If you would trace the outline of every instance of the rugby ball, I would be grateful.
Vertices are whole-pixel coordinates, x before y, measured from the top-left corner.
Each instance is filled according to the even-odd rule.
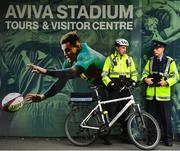
[[[19,110],[21,107],[22,109],[24,99],[22,95],[19,93],[10,93],[6,95],[3,99],[1,103],[2,108],[4,111],[8,111],[15,112]]]

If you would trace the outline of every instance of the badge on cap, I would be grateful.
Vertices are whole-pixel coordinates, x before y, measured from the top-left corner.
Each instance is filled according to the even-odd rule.
[[[167,44],[161,41],[157,40],[153,40],[153,47],[159,48],[162,47],[166,47]]]

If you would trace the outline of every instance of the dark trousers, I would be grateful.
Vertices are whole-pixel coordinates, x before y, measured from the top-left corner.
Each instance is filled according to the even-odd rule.
[[[164,137],[164,141],[172,141],[173,139],[172,123],[171,122],[172,108],[173,102],[171,101],[158,101],[154,98],[153,100],[146,100],[146,108],[147,112],[151,114],[156,120],[157,118],[157,120],[159,124],[162,129],[162,134]]]
[[[121,101],[113,103],[110,103],[106,105],[108,110],[110,119],[113,119],[122,108],[127,104],[128,100],[124,100],[126,101]],[[130,112],[130,108],[128,108],[121,116],[118,120],[117,122],[121,124],[122,126],[123,132],[122,136],[123,135],[127,137],[128,133],[127,135],[127,123],[125,121],[126,117],[128,116]],[[130,95],[127,91],[127,90],[122,91],[124,92],[119,93],[119,91],[109,91],[109,95],[108,98],[111,99],[115,99],[129,96]]]

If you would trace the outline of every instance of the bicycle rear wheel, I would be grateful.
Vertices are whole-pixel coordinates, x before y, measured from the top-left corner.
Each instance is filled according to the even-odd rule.
[[[65,132],[67,137],[69,141],[75,145],[82,146],[86,146],[94,142],[98,133],[98,131],[97,129],[85,128],[81,127],[80,125],[83,120],[90,112],[91,111],[89,107],[85,106],[79,106],[75,108],[67,115],[65,123]],[[96,116],[97,115],[93,115],[88,121],[85,125],[97,127],[98,123]]]
[[[135,112],[135,113],[131,115],[128,121],[128,132],[130,137],[136,146],[141,149],[148,149],[146,150],[154,149],[158,144],[160,140],[161,132],[160,134],[160,129],[158,124],[154,117],[149,114],[145,112],[142,112],[142,117],[144,122],[144,126],[141,118],[138,112]]]

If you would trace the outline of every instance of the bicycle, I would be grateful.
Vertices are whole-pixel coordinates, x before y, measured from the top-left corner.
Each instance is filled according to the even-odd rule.
[[[131,86],[127,87],[127,86],[122,87],[120,91],[126,89],[130,92],[130,96],[128,97],[102,101],[100,96],[98,90],[101,86],[95,86],[91,87],[95,92],[97,100],[97,105],[91,109],[88,102],[92,101],[92,96],[84,97],[88,95],[76,95],[76,97],[72,97],[72,102],[76,102],[69,114],[67,116],[65,122],[65,132],[68,139],[72,144],[79,146],[87,146],[95,141],[99,134],[106,132],[108,133],[110,129],[122,114],[131,106],[133,111],[126,117],[127,123],[127,127],[129,136],[132,141],[138,148],[143,149],[154,149],[158,144],[160,140],[161,135],[160,128],[155,118],[146,112],[141,110],[139,104],[136,104],[133,96],[132,91],[133,87]],[[107,111],[103,111],[102,105],[115,102],[121,101],[123,100],[127,100],[127,104],[124,107],[112,120],[108,119]]]

